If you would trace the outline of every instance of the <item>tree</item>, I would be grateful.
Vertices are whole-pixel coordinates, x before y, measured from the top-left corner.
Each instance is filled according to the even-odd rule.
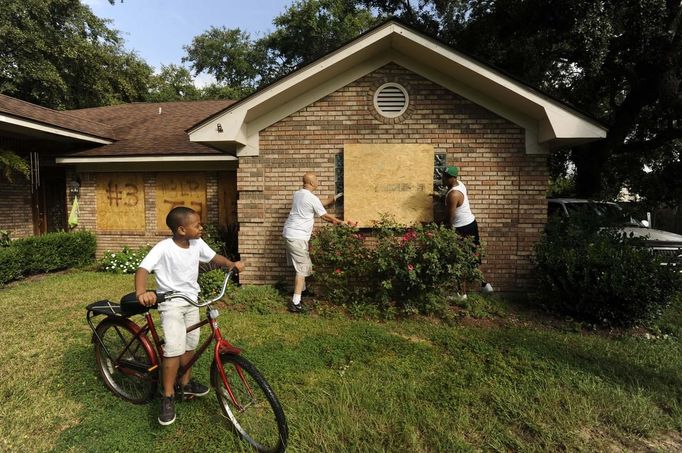
[[[364,0],[364,4],[392,15],[516,76],[534,86],[576,106],[605,123],[609,129],[606,139],[553,157],[568,156],[577,168],[576,189],[578,195],[611,197],[624,185],[644,195],[652,202],[680,203],[682,180],[679,176],[682,130],[680,92],[682,48],[680,44],[681,5],[679,0],[425,0],[416,3],[406,0]],[[567,168],[556,162],[553,168]]]
[[[172,64],[167,66],[162,65],[159,74],[151,75],[148,99],[151,102],[163,102],[176,101],[195,100],[201,98],[201,91],[195,86],[194,81],[189,70],[181,66]]]
[[[28,179],[30,174],[29,169],[29,164],[15,153],[5,149],[0,148],[0,173],[7,181],[12,182],[15,174],[18,174]]]
[[[206,32],[193,38],[192,43],[184,48],[188,55],[181,60],[185,62],[190,62],[195,74],[205,72],[213,76],[217,81],[225,84],[233,89],[238,93],[245,95],[252,91],[259,83],[260,75],[268,63],[262,47],[258,43],[251,40],[250,34],[239,29],[228,29],[224,27],[212,27]]]
[[[205,71],[215,77],[217,81],[237,93],[244,95],[285,75],[301,65],[312,61],[377,24],[377,19],[368,8],[358,6],[359,2],[343,0],[297,0],[283,13],[274,19],[275,31],[259,39],[252,39],[250,34],[239,29],[213,28],[194,38],[191,44],[185,47],[187,55],[182,62],[190,62],[195,75]]]
[[[78,0],[4,0],[0,12],[0,34],[2,41],[0,48],[0,92],[47,107],[58,109],[80,108],[144,100],[147,94],[147,86],[152,70],[146,63],[133,53],[124,50],[123,41],[117,31],[108,28],[107,21],[97,18],[90,9]]]

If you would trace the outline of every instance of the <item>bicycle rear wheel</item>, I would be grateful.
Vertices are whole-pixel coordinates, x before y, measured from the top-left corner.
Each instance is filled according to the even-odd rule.
[[[218,399],[223,415],[227,417],[233,429],[256,450],[262,452],[282,452],[286,447],[288,435],[288,429],[283,411],[276,397],[266,381],[254,366],[247,360],[239,355],[229,354],[221,354],[219,364],[214,360],[211,371],[211,381]],[[224,371],[227,387],[223,381],[220,370]]]
[[[123,399],[136,404],[142,404],[150,401],[154,396],[158,381],[158,368],[150,350],[150,346],[137,337],[132,327],[118,320],[106,320],[98,325],[96,332],[102,342],[95,340],[95,356],[99,371],[107,387],[117,396]]]

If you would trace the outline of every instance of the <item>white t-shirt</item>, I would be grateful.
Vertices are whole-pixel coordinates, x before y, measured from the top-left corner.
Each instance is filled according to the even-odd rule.
[[[315,216],[319,217],[327,213],[319,198],[307,189],[300,189],[294,193],[292,207],[283,229],[283,236],[288,239],[296,239],[309,240],[313,229]]]
[[[460,191],[463,195],[464,199],[461,205],[455,209],[455,218],[453,222],[451,218],[451,223],[454,228],[457,228],[468,225],[473,222],[475,218],[470,208],[470,206],[466,187],[462,182],[458,182],[458,185],[451,188],[446,194],[446,206],[449,193],[454,190]]]
[[[185,249],[177,245],[171,237],[156,244],[138,266],[150,272],[155,272],[157,288],[160,292],[178,291],[189,295],[196,302],[200,289],[197,280],[198,279],[199,263],[206,263],[211,261],[216,254],[201,238],[189,241],[189,248]],[[188,303],[180,299],[175,299],[171,302],[175,305],[188,305]]]

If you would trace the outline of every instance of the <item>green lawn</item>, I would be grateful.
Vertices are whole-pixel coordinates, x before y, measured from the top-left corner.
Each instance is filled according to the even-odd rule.
[[[323,306],[312,314],[294,315],[284,311],[286,299],[270,288],[242,288],[221,314],[220,323],[224,332],[266,376],[283,405],[290,426],[289,452],[357,451],[416,452],[469,451],[678,451],[682,446],[682,345],[680,337],[648,339],[641,334],[586,331],[568,323],[554,322],[503,301],[496,302],[498,316],[481,319],[456,316],[450,324],[429,319],[383,322],[350,319],[339,310]],[[133,277],[87,272],[73,272],[20,282],[0,290],[0,339],[0,451],[139,452],[158,451],[248,452],[225,425],[212,392],[205,398],[177,405],[178,419],[171,427],[160,427],[156,421],[158,401],[138,407],[114,397],[105,387],[96,371],[89,327],[85,321],[85,304],[102,298],[116,299],[133,288]],[[202,357],[194,374],[208,384],[209,356]],[[663,324],[668,331],[679,332],[678,315],[672,313]]]

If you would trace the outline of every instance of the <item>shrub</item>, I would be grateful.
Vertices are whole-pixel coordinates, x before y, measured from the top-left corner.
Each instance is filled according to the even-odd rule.
[[[99,262],[99,268],[101,271],[119,274],[131,274],[136,272],[140,264],[151,248],[152,247],[148,245],[137,249],[132,249],[125,245],[120,252],[106,251],[104,255]]]
[[[670,268],[660,265],[659,259],[644,246],[643,240],[622,234],[616,229],[603,227],[595,223],[594,219],[572,218],[570,222],[557,218],[549,220],[545,233],[535,248],[535,260],[540,289],[551,308],[591,322],[627,326],[651,321],[659,317],[682,287],[681,276]]]
[[[222,288],[226,273],[223,268],[214,268],[200,272],[198,279],[198,283],[200,287],[200,296],[202,299],[211,298],[217,296]]]
[[[11,247],[18,247],[23,256],[24,275],[34,274],[82,266],[93,262],[95,257],[96,241],[94,234],[87,232],[76,232],[72,233],[58,232],[13,241]]]
[[[22,276],[59,270],[86,265],[94,261],[96,244],[95,236],[89,232],[76,232],[72,233],[58,232],[11,241],[8,246],[0,248],[0,285]]]
[[[23,257],[21,251],[15,247],[0,247],[0,285],[17,279],[21,277],[24,272]]]
[[[356,311],[358,305],[375,305],[382,313],[390,313],[397,309],[404,313],[436,313],[443,309],[444,295],[453,293],[463,280],[480,281],[481,275],[477,268],[482,248],[476,249],[471,239],[458,236],[454,230],[433,224],[408,228],[399,226],[389,219],[383,219],[375,225],[372,236],[366,236],[351,227],[325,227],[317,231],[312,240],[311,255],[316,267],[316,279],[327,295],[330,302],[351,307]]]
[[[8,247],[11,243],[10,235],[8,231],[4,230],[0,230],[0,247]]]

